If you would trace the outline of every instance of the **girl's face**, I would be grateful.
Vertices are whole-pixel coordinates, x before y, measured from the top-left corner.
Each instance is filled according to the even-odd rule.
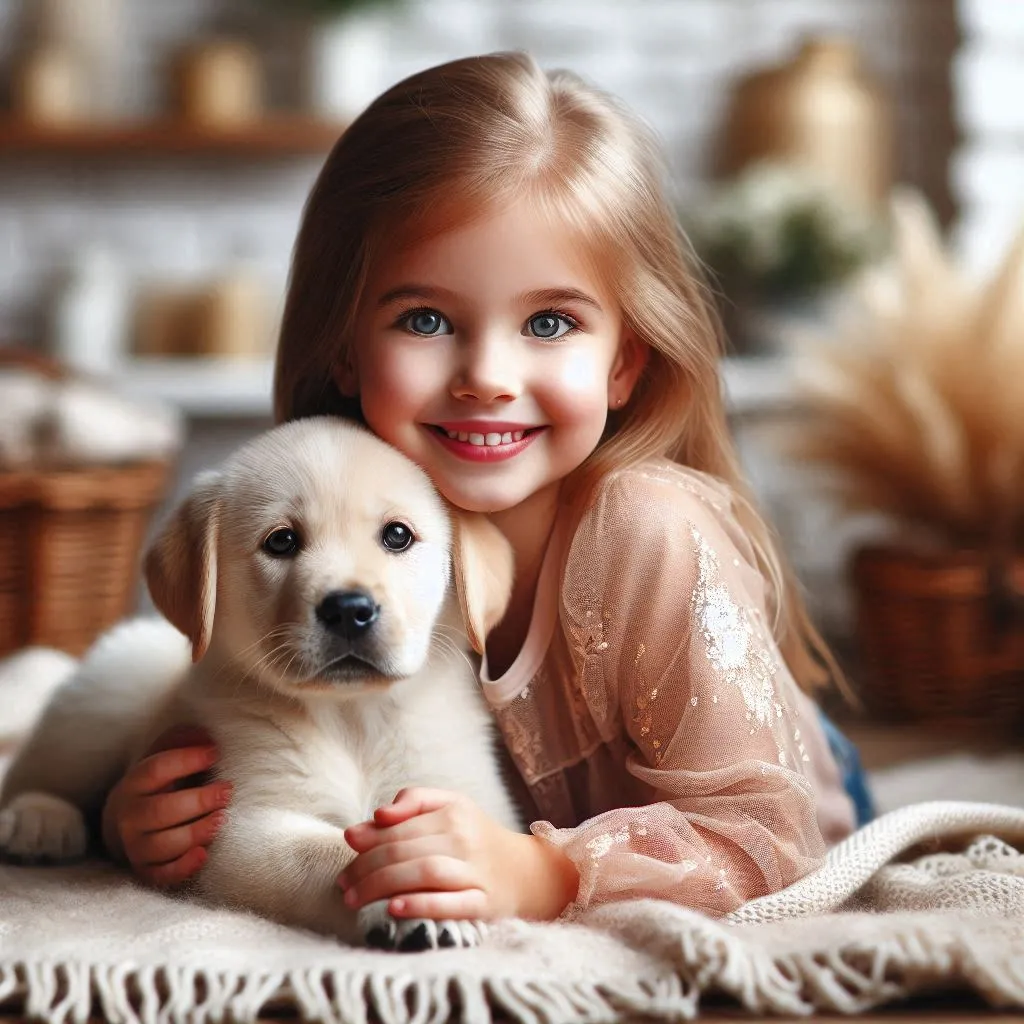
[[[335,375],[343,393],[358,394],[369,427],[425,469],[446,498],[463,509],[485,512],[505,511],[553,488],[588,457],[602,437],[608,410],[626,402],[643,366],[645,348],[624,336],[620,308],[566,241],[529,203],[524,201],[415,245],[398,249],[370,275],[359,312],[351,367],[339,367]]]

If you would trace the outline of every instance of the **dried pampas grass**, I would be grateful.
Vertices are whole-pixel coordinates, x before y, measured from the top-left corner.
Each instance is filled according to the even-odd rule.
[[[796,345],[795,366],[802,401],[809,414],[797,445],[801,457],[834,471],[841,499],[850,510],[883,512],[903,526],[956,547],[1018,548],[1024,545],[1024,229],[993,276],[981,285],[969,281],[947,253],[931,211],[918,194],[902,191],[892,199],[893,259],[888,266],[871,270],[858,285],[851,305],[838,320],[830,337],[809,339]]]

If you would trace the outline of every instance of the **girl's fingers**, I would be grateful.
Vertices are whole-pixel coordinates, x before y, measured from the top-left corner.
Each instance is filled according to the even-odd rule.
[[[419,814],[392,826],[380,826],[373,822],[365,822],[350,827],[344,831],[345,840],[359,855],[380,845],[407,841],[447,832],[444,822],[434,814]]]
[[[145,882],[155,887],[165,888],[180,884],[200,870],[205,863],[208,855],[204,847],[194,847],[177,859],[165,864],[139,866],[136,870],[139,877]]]
[[[125,842],[126,853],[132,865],[150,867],[175,861],[195,847],[209,846],[226,819],[225,811],[216,811],[185,825],[156,832],[141,834]]]
[[[208,769],[216,763],[217,755],[215,748],[207,746],[173,748],[149,755],[130,769],[124,780],[124,791],[134,795],[145,795],[157,793],[180,780]]]
[[[406,818],[436,811],[459,800],[459,795],[451,791],[421,787],[410,787],[399,791],[390,805],[379,808],[375,815],[382,812],[386,814],[397,813]]]
[[[490,916],[486,894],[481,889],[467,889],[458,891],[413,893],[394,898],[389,901],[388,911],[394,918],[425,918],[435,920],[445,920],[486,919]]]
[[[414,860],[388,866],[372,873],[361,880],[358,886],[350,887],[345,894],[345,905],[354,908],[390,897],[425,891],[448,891],[471,889],[477,884],[470,867],[465,861],[442,855],[433,855]]]
[[[373,873],[386,867],[431,856],[449,854],[451,845],[445,836],[436,834],[400,842],[390,842],[359,855],[341,874],[338,879],[343,888],[357,886],[367,877]]]
[[[400,805],[391,804],[380,807],[374,811],[373,824],[382,827],[389,827],[414,817],[417,813],[410,804]]]
[[[231,784],[227,782],[215,782],[203,786],[163,793],[158,793],[133,800],[122,821],[122,831],[129,833],[153,833],[184,825],[213,811],[226,807],[230,801],[232,790]]]
[[[398,792],[391,804],[376,809],[372,820],[351,827],[345,831],[346,839],[358,853],[381,842],[409,838],[432,831],[437,831],[437,827],[411,832],[397,832],[392,830],[415,819],[429,820],[430,815],[447,807],[460,799],[459,795],[450,791],[418,787],[412,787]]]

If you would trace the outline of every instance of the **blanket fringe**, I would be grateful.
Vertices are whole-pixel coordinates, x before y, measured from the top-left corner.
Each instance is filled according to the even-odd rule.
[[[14,966],[8,966],[0,965],[0,1005],[15,996],[22,989],[22,983]]]
[[[0,1002],[25,994],[24,1015],[51,1024],[88,1024],[95,1003],[110,1024],[211,1024],[222,1021],[255,1022],[269,1005],[293,1004],[304,1020],[336,1024],[444,1024],[453,1018],[473,1024],[492,1024],[496,1016],[523,1024],[565,1024],[568,1020],[598,1024],[636,1015],[665,1022],[697,1018],[701,994],[714,989],[732,996],[750,1011],[804,1016],[822,1008],[851,1015],[906,996],[929,979],[959,975],[994,1006],[1024,1006],[1024,957],[1008,956],[995,963],[956,941],[937,945],[932,936],[919,931],[881,941],[853,942],[825,953],[793,953],[779,958],[754,949],[714,925],[683,931],[675,954],[675,970],[655,980],[610,984],[513,978],[476,979],[460,972],[420,977],[391,968],[391,972],[312,969],[244,976],[196,968],[165,968],[36,962],[0,968]]]
[[[731,995],[747,1008],[756,1012],[770,1011],[797,1015],[808,1013],[814,1008],[801,997],[801,979],[787,975],[767,952],[743,943],[739,936],[730,933],[716,922],[702,921],[694,927],[684,929],[680,935],[681,970],[692,975],[695,1009],[699,994],[713,988]]]
[[[567,1021],[618,1022],[626,1012],[645,1014],[661,1020],[692,1020],[697,1016],[699,989],[670,973],[657,980],[614,986],[593,983],[506,979],[474,979],[460,973],[419,978],[410,974],[318,969],[242,976],[195,968],[166,968],[37,962],[0,968],[0,1000],[25,995],[24,1015],[51,1024],[87,1024],[96,1009],[109,1024],[213,1024],[220,1021],[255,1022],[269,1004],[293,1003],[303,1019],[331,1024],[441,1024],[456,1019],[473,1024],[492,1024],[496,1013],[522,1024],[563,1024]]]
[[[881,940],[873,939],[868,943],[852,943],[827,953],[795,954],[782,959],[779,964],[799,980],[808,999],[808,1010],[836,1012],[848,1015],[861,1013],[912,994],[927,979],[957,978],[966,983],[994,1007],[1024,1007],[1024,965],[1020,958],[1008,956],[995,963],[980,959],[970,945],[956,942],[937,946],[932,936],[923,930]]]

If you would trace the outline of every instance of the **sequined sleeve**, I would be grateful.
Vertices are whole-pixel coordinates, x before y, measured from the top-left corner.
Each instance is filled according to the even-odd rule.
[[[644,896],[665,898],[718,916],[748,899],[781,889],[821,863],[825,850],[810,773],[811,757],[828,758],[814,706],[800,693],[781,659],[766,620],[764,579],[732,514],[729,494],[722,484],[667,464],[618,473],[578,528],[569,553],[563,589],[563,620],[575,658],[576,686],[603,734],[624,733],[627,770],[652,797],[647,804],[605,811],[573,828],[557,828],[546,822],[533,823],[533,833],[563,848],[580,870],[579,894],[570,914],[596,902]],[[596,622],[601,641],[593,642]]]

